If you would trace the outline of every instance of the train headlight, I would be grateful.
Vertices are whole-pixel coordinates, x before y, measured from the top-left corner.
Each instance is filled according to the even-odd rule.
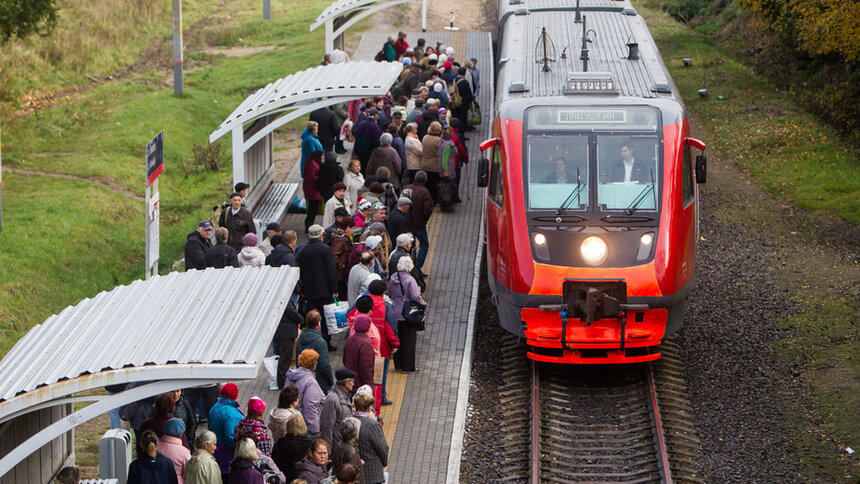
[[[535,253],[536,257],[542,260],[548,261],[550,258],[549,252],[547,244],[547,240],[545,235],[541,233],[535,233],[533,236],[533,240],[535,248]]]
[[[640,242],[636,257],[637,262],[638,261],[647,259],[651,255],[654,239],[654,232],[648,232],[643,234],[640,238]]]
[[[608,256],[608,246],[604,240],[597,236],[588,236],[582,243],[580,247],[580,252],[585,262],[592,266],[597,266],[603,264],[606,260]]]

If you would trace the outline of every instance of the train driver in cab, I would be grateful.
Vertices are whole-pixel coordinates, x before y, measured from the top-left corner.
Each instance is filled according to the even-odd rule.
[[[649,179],[648,170],[645,164],[634,159],[634,152],[632,144],[628,143],[621,144],[620,151],[622,159],[615,163],[612,168],[610,182],[633,183],[646,183]]]
[[[575,175],[572,176],[567,173],[567,164],[565,158],[559,157],[554,160],[554,170],[544,178],[543,183],[575,183]]]

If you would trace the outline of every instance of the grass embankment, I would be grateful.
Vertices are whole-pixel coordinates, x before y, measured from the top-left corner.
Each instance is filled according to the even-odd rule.
[[[797,223],[801,225],[821,216],[830,225],[836,225],[831,213],[843,218],[848,225],[860,222],[860,165],[835,132],[817,118],[804,112],[789,94],[779,92],[768,82],[708,37],[675,21],[647,3],[638,9],[646,19],[664,58],[697,126],[694,135],[706,141],[714,159],[733,165],[757,180],[767,191],[785,203],[819,212]],[[799,361],[806,369],[804,377],[812,401],[786,402],[782,411],[807,479],[817,481],[823,476],[836,481],[851,480],[842,473],[851,466],[839,457],[845,446],[854,445],[860,438],[860,421],[856,418],[860,404],[860,343],[854,317],[856,310],[856,260],[838,260],[820,246],[829,243],[808,224],[798,228],[773,225],[766,214],[757,214],[755,222],[772,228],[775,238],[794,235],[798,229],[811,241],[810,250],[800,253],[779,253],[778,258],[789,263],[777,268],[777,283],[788,289],[799,311],[784,322],[791,336],[774,343],[786,360]],[[727,206],[723,211],[707,215],[718,217],[737,216],[736,212]],[[699,98],[697,89],[709,89],[709,98]],[[693,67],[683,68],[682,58],[692,58]]]
[[[68,305],[142,276],[144,239],[142,202],[123,194],[123,190],[143,196],[143,159],[145,143],[160,130],[165,129],[165,172],[160,181],[161,199],[161,272],[181,256],[185,237],[231,189],[231,170],[226,156],[217,172],[193,169],[192,145],[208,143],[208,135],[254,90],[293,72],[316,65],[322,54],[322,28],[310,34],[307,28],[324,6],[293,0],[277,5],[271,21],[262,22],[258,0],[227,0],[220,5],[203,1],[183,1],[186,43],[185,96],[175,98],[167,82],[170,72],[170,1],[130,2],[123,7],[110,2],[66,1],[57,31],[50,37],[16,41],[0,53],[0,63],[4,69],[3,95],[15,99],[3,104],[3,229],[0,235],[0,354],[4,355],[27,330]],[[245,47],[258,45],[284,47],[241,57],[206,54],[205,47]],[[15,173],[15,169],[81,177],[91,181]],[[153,63],[139,53],[154,50],[168,56]],[[63,94],[57,98],[34,96],[31,92]],[[103,79],[111,71],[124,73],[110,82]],[[102,10],[127,9],[109,17]],[[31,111],[29,106],[51,104],[55,106]],[[153,45],[168,45],[167,50],[153,49]],[[94,85],[87,75],[101,80]]]

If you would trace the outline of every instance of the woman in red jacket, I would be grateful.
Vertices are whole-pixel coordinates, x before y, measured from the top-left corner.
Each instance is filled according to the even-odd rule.
[[[303,185],[302,185],[307,207],[307,213],[305,221],[305,232],[307,233],[309,227],[314,224],[322,200],[322,196],[318,188],[319,176],[323,151],[319,150],[313,152],[304,167]]]

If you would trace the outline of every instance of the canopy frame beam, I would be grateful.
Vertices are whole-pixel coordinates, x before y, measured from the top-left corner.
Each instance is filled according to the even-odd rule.
[[[6,474],[35,451],[58,437],[80,425],[109,411],[114,408],[175,389],[208,384],[219,383],[221,379],[178,379],[158,381],[140,386],[115,394],[102,397],[97,401],[67,416],[43,429],[16,447],[0,460],[0,477]]]
[[[412,1],[413,0],[392,0],[382,4],[366,3],[357,5],[353,8],[340,14],[323,19],[322,15],[310,26],[309,30],[313,31],[321,25],[325,24],[325,52],[329,53],[333,50],[336,39],[342,45],[342,37],[347,29],[356,23],[367,17],[387,8]],[[342,19],[343,23],[336,28],[334,24],[337,19]]]

